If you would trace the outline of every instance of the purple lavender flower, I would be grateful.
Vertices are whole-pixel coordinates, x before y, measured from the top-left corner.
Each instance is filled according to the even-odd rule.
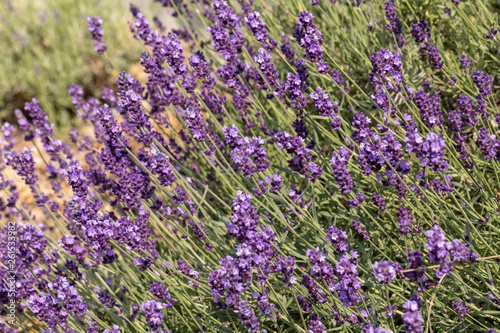
[[[356,199],[349,199],[349,203],[350,203],[349,207],[352,208],[356,208],[360,205],[365,201],[366,197],[365,195],[358,191],[356,194]]]
[[[239,130],[237,126],[233,124],[229,127],[225,126],[223,129],[224,136],[224,140],[228,145],[231,149],[240,148],[244,145],[244,141],[242,137],[239,134]]]
[[[347,255],[340,256],[339,263],[335,268],[335,273],[338,278],[338,282],[334,285],[334,289],[338,291],[339,298],[342,302],[344,306],[354,306],[360,299],[358,291],[361,287],[361,281],[358,279],[357,264],[358,253],[354,251],[350,251],[351,257]]]
[[[160,328],[163,323],[165,317],[162,313],[162,309],[167,306],[163,303],[152,300],[148,300],[141,303],[140,310],[144,312],[147,322],[151,329],[154,330]]]
[[[491,159],[497,155],[497,153],[500,149],[500,141],[493,133],[490,136],[488,128],[482,127],[479,131],[479,136],[478,143],[481,149],[482,154],[485,159]]]
[[[308,249],[306,253],[307,257],[310,259],[311,269],[311,276],[319,281],[322,280],[331,281],[333,277],[333,269],[326,261],[326,257],[324,253],[318,247],[315,249]]]
[[[223,58],[227,60],[233,60],[237,54],[237,50],[232,38],[230,36],[222,26],[218,24],[214,24],[216,25],[207,28],[207,30],[211,35],[214,42],[214,49],[222,54]]]
[[[455,299],[452,305],[452,309],[459,315],[459,319],[463,319],[464,318],[469,314],[469,308],[464,304],[457,299]]]
[[[160,152],[153,148],[151,151],[152,156],[148,164],[148,169],[158,175],[158,180],[162,186],[168,186],[172,184],[175,180],[175,176],[173,171],[169,167],[170,164],[166,155]]]
[[[404,303],[403,307],[406,311],[402,316],[406,333],[418,333],[422,332],[422,327],[423,319],[420,310],[421,305],[417,301],[409,300]]]
[[[413,223],[413,218],[411,215],[411,211],[409,210],[405,207],[399,207],[398,214],[400,215],[398,219],[398,230],[401,235],[407,235],[410,233],[414,233],[416,229],[412,230],[411,227]]]
[[[237,306],[237,310],[235,310],[235,313],[238,313],[240,316],[241,323],[247,327],[249,332],[258,332],[259,328],[260,328],[260,324],[257,317],[256,317],[254,312],[250,306],[247,301],[243,300],[239,302]]]
[[[231,154],[232,160],[237,170],[243,171],[243,175],[248,178],[250,178],[257,172],[261,172],[267,170],[271,162],[267,158],[267,154],[263,146],[264,140],[260,137],[247,138],[249,137],[241,138],[239,135],[239,129],[234,124],[230,127],[224,126],[223,131],[225,135],[224,140],[232,150]]]
[[[324,330],[321,317],[319,317],[316,313],[312,313],[310,317],[310,323],[308,327],[308,333],[325,333],[328,331]]]
[[[41,296],[35,293],[28,297],[26,304],[30,307],[34,314],[40,320],[45,322],[49,328],[55,328],[58,324],[63,326],[68,320],[69,314],[77,318],[85,316],[87,311],[87,304],[77,292],[75,288],[71,286],[65,277],[61,277],[57,277],[48,284],[48,288],[54,293],[54,296],[42,293]]]
[[[330,165],[332,166],[333,175],[335,179],[337,185],[340,186],[339,192],[343,194],[347,194],[351,192],[353,187],[353,180],[346,167],[347,158],[334,151],[332,158],[330,161]]]
[[[194,78],[195,77],[199,79],[203,79],[206,78],[209,74],[210,73],[210,69],[209,65],[206,61],[202,52],[198,50],[193,54],[189,57],[189,62],[193,71]]]
[[[427,239],[426,248],[429,252],[429,257],[432,262],[441,265],[440,269],[436,269],[436,276],[440,278],[445,275],[451,273],[453,269],[453,265],[450,259],[449,253],[450,245],[447,241],[443,231],[439,228],[437,224],[434,224],[434,226],[426,232]]]
[[[370,58],[373,68],[370,74],[370,81],[373,86],[386,84],[388,75],[392,77],[397,84],[403,81],[402,62],[400,56],[400,52],[395,52],[387,49],[383,49],[378,52],[374,52]]]
[[[498,31],[495,27],[491,27],[490,31],[485,37],[485,38],[490,39],[494,39],[496,34],[498,33]]]
[[[290,256],[285,257],[279,256],[274,264],[273,272],[281,274],[282,277],[283,275],[282,282],[286,283],[288,287],[292,286],[296,283],[296,279],[293,273],[296,268],[296,262],[294,257]]]
[[[274,322],[274,316],[278,316],[279,315],[279,311],[275,310],[275,304],[271,303],[270,302],[269,294],[269,290],[267,289],[266,288],[264,292],[253,292],[252,294],[252,298],[256,299],[259,309],[259,314],[263,314],[267,317],[272,321]]]
[[[294,58],[296,52],[293,48],[293,46],[290,39],[287,35],[284,35],[283,34],[281,42],[282,41],[281,51],[285,56],[287,60],[288,61],[292,61]]]
[[[314,16],[310,13],[306,11],[301,11],[298,16],[299,21],[296,25],[296,29],[293,34],[300,46],[305,49],[305,53],[304,57],[312,62],[316,63],[321,61],[323,57],[323,48],[320,46],[323,44],[322,33],[318,30],[313,22]]]
[[[169,289],[160,282],[155,282],[149,286],[150,290],[153,295],[153,296],[157,297],[159,301],[161,301],[165,302],[165,308],[170,308],[174,306],[175,300],[171,297],[169,293]]]
[[[81,108],[84,104],[84,98],[83,93],[84,95],[83,89],[79,86],[75,84],[73,84],[68,88],[68,93],[71,97],[71,101],[75,108]]]
[[[317,303],[322,304],[326,303],[328,301],[328,297],[324,292],[319,286],[317,282],[308,274],[303,274],[302,277],[301,284],[308,290],[308,294],[309,298],[308,299],[310,303],[315,304]]]
[[[434,170],[443,172],[447,170],[448,166],[448,162],[444,158],[444,148],[446,145],[446,141],[437,134],[433,132],[429,132],[422,146],[422,152],[424,153],[422,157],[419,157],[422,165],[426,165],[430,166]]]
[[[388,261],[377,261],[373,263],[373,267],[372,271],[376,278],[379,284],[392,284],[392,279],[396,278],[397,273],[402,270],[399,264]]]
[[[31,125],[27,119],[26,119],[21,110],[17,109],[15,111],[15,115],[17,119],[19,126],[22,131],[27,131],[30,129]],[[25,135],[26,137],[26,134]]]
[[[443,67],[444,63],[439,53],[439,51],[434,45],[427,41],[423,42],[425,44],[420,46],[420,48],[427,56],[429,60],[433,65],[434,70],[435,69],[440,69]]]
[[[47,114],[43,111],[39,105],[39,101],[34,98],[30,102],[25,103],[24,110],[28,112],[33,124],[36,128],[36,132],[37,136],[41,138],[45,138],[51,136],[53,132],[54,125],[50,123]]]
[[[101,25],[103,22],[101,18],[99,17],[87,17],[87,21],[89,26],[88,29],[91,36],[91,39],[95,40],[94,47],[95,51],[99,54],[103,54],[107,49],[107,47],[102,39],[104,30],[102,29]]]
[[[460,60],[461,64],[464,69],[470,68],[471,64],[471,62],[469,58],[465,55],[460,55]]]
[[[307,104],[307,100],[305,96],[302,91],[308,87],[308,84],[305,80],[305,78],[301,78],[301,76],[289,72],[287,75],[287,80],[284,82],[279,84],[280,86],[277,90],[278,95],[281,98],[288,97],[290,100],[292,105],[299,111],[304,109]]]
[[[282,187],[283,185],[281,176],[275,173],[274,173],[272,177],[268,176],[265,177],[265,182],[268,184],[270,184],[270,190],[273,191],[279,191]]]
[[[346,238],[347,240],[347,234],[344,230],[339,229],[335,226],[330,226],[326,231],[326,240],[332,243],[338,253],[343,254],[347,252],[348,250],[348,245],[345,241]]]
[[[457,100],[458,111],[459,111],[462,118],[463,124],[466,126],[475,126],[477,123],[477,115],[485,112],[487,111],[482,109],[485,107],[481,104],[485,101],[478,98],[478,109],[474,109],[474,100],[469,96],[461,93]]]
[[[333,69],[330,73],[330,74],[335,82],[339,85],[343,85],[345,81],[340,71],[334,70]]]
[[[403,274],[405,277],[409,278],[410,282],[419,283],[419,288],[416,289],[420,291],[425,291],[427,279],[425,275],[425,268],[420,269],[424,264],[420,250],[410,251],[408,248],[408,255],[407,259],[410,265],[408,269],[414,270]]]
[[[105,291],[98,287],[97,287],[93,289],[98,298],[99,303],[103,305],[106,308],[110,308],[110,309],[118,305],[118,303]]]
[[[448,82],[449,85],[451,86],[455,86],[458,80],[453,74]]]
[[[441,110],[438,96],[429,96],[422,90],[420,90],[415,93],[415,102],[418,108],[424,122],[429,128],[443,124],[444,120],[441,114]]]
[[[457,100],[458,111],[459,111],[462,117],[464,125],[467,126],[474,126],[476,125],[478,120],[476,116],[477,112],[474,108],[474,104],[473,100],[470,96],[463,94],[461,94]]]
[[[355,112],[353,115],[353,122],[352,124],[355,129],[352,134],[352,138],[356,143],[361,144],[371,138],[373,134],[373,130],[369,126],[371,120],[369,117],[365,116],[363,112]]]
[[[247,193],[243,193],[242,191],[238,191],[233,202],[232,209],[233,215],[232,213],[231,221],[227,222],[228,226],[228,230],[231,235],[238,238],[241,242],[247,239],[248,232],[256,229],[259,223],[259,218],[256,210],[251,203],[252,196]]]
[[[314,181],[322,175],[323,170],[316,163],[312,162],[313,157],[311,156],[309,146],[304,146],[304,138],[300,136],[292,136],[287,132],[283,131],[276,134],[277,147],[281,150],[285,149],[290,154],[295,154],[288,162],[288,166],[294,171],[296,171],[303,175],[308,179]],[[297,131],[303,131],[300,119],[295,125]]]
[[[365,240],[369,240],[370,238],[368,231],[367,231],[365,226],[362,226],[360,222],[355,220],[353,220],[353,222],[351,226],[361,235],[363,235],[363,239]]]
[[[385,211],[387,208],[385,202],[384,204],[384,199],[379,195],[377,193],[373,193],[372,200],[372,201],[381,211]]]
[[[493,77],[481,71],[474,71],[472,74],[472,79],[474,84],[475,84],[479,91],[480,96],[485,97],[489,95],[492,91]]]
[[[246,16],[244,20],[247,24],[249,28],[249,29],[259,42],[263,43],[267,40],[268,36],[264,21],[260,18],[260,13],[256,11],[251,13]]]
[[[339,111],[337,102],[334,106],[329,97],[328,93],[322,91],[322,87],[317,87],[315,92],[311,93],[310,97],[315,103],[315,109],[321,116],[325,116],[333,118],[337,115]]]
[[[220,23],[225,28],[231,29],[235,29],[239,28],[239,23],[241,19],[235,12],[234,8],[230,7],[227,2],[228,1],[222,0],[216,0],[211,3],[211,7]]]
[[[418,24],[411,24],[411,33],[413,36],[416,42],[419,44],[430,39],[430,28],[427,27],[427,22],[426,24],[425,20],[421,19]]]
[[[257,55],[255,55],[254,60],[257,64],[263,75],[266,80],[271,87],[275,87],[277,84],[277,80],[279,75],[279,71],[274,67],[272,60],[272,56],[262,48],[260,48]]]
[[[14,151],[9,151],[5,152],[4,156],[4,160],[5,164],[11,166],[17,173],[23,179],[27,185],[33,185],[38,181],[38,177],[35,173],[36,170],[34,161],[31,150],[26,147],[18,153]]]
[[[487,112],[487,105],[485,100],[479,96],[477,97],[477,101],[476,110],[477,114],[481,115],[482,118],[485,119],[489,118],[490,114],[490,113]]]
[[[192,131],[194,140],[201,142],[205,141],[207,133],[207,127],[203,121],[203,117],[196,106],[191,106],[186,109],[185,115],[186,127]]]
[[[195,282],[192,280],[200,282],[199,273],[199,272],[194,269],[191,268],[187,263],[182,260],[178,260],[177,263],[177,270],[184,275],[190,278],[187,283],[191,286],[195,288],[200,287],[198,286],[200,285]]]
[[[462,115],[457,112],[457,111],[454,110],[449,112],[448,119],[448,125],[449,129],[453,132],[459,132],[462,130],[463,124],[462,119]]]
[[[250,12],[243,20],[248,24],[249,29],[259,42],[261,42],[264,47],[269,51],[274,50],[277,46],[278,42],[271,37],[273,36],[268,36],[267,30],[264,21],[259,17],[261,14],[255,11],[256,12]]]
[[[461,243],[460,239],[455,239],[448,243],[448,247],[450,248],[450,252],[454,261],[468,262],[473,263],[479,256],[475,253],[474,253],[469,249],[468,244]]]
[[[309,171],[309,174],[305,176],[313,182],[320,178],[323,172],[323,169],[318,165],[314,162],[310,162],[308,167]],[[310,173],[310,177],[309,175]]]
[[[398,46],[401,46],[406,45],[406,40],[405,42],[404,37],[402,34],[402,25],[396,14],[396,9],[393,2],[389,1],[385,1],[385,10],[386,18],[390,23],[390,25],[386,25],[386,29],[393,32],[396,38]]]

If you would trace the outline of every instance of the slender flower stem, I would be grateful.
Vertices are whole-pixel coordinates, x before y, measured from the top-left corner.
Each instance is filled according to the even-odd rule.
[[[432,265],[434,266],[430,266],[419,268],[414,269],[402,270],[400,273],[402,274],[410,272],[420,271],[430,269],[435,269],[440,268],[440,265]],[[474,259],[476,260],[473,262],[480,261],[484,261],[484,260],[500,258],[500,255],[493,255],[495,256],[491,256]]]
[[[446,276],[446,275],[447,274],[443,275],[439,281],[437,286],[436,287],[433,295],[430,301],[429,305],[427,318],[426,325],[426,333],[427,333],[429,329],[430,329],[432,333],[432,329],[430,327],[430,322],[431,312],[434,300],[440,286],[442,282]]]

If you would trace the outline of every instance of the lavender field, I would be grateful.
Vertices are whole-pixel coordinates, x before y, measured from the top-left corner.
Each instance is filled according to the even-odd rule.
[[[57,110],[45,113],[44,96],[32,96],[1,126],[0,231],[0,332],[89,333],[202,332],[321,333],[332,332],[500,332],[500,91],[499,1],[491,0],[213,0],[155,0],[148,9],[129,4],[127,41],[104,29],[104,15],[83,17],[87,47],[117,82],[89,91],[74,83],[56,97],[71,103],[77,126],[61,135]],[[123,60],[140,57],[140,73],[133,73]],[[143,50],[117,60],[109,55],[124,50]]]

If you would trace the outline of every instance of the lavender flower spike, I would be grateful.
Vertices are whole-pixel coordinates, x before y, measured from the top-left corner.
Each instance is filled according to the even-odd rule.
[[[89,26],[88,29],[91,36],[91,39],[95,40],[94,47],[95,51],[99,53],[99,54],[103,54],[107,49],[107,47],[104,41],[102,40],[104,31],[101,26],[103,22],[101,18],[99,17],[87,17],[87,21]]]

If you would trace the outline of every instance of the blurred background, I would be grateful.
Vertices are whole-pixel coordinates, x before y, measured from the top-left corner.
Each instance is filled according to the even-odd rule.
[[[70,85],[74,83],[80,85],[84,90],[85,97],[100,97],[102,85],[114,88],[116,78],[121,71],[127,71],[137,75],[142,72],[139,62],[139,55],[144,49],[142,43],[135,40],[129,28],[132,17],[129,11],[130,0],[0,0],[0,123],[7,121],[16,124],[14,113],[16,108],[22,109],[25,102],[36,97],[52,122],[56,123],[56,132],[63,134],[71,127],[78,125],[71,99],[67,92]],[[151,22],[156,15],[168,30],[176,26],[175,21],[169,14],[168,10],[151,0],[132,0],[141,10]],[[87,20],[87,16],[99,16],[103,19],[104,38],[109,50],[103,55],[98,55],[89,36]]]

